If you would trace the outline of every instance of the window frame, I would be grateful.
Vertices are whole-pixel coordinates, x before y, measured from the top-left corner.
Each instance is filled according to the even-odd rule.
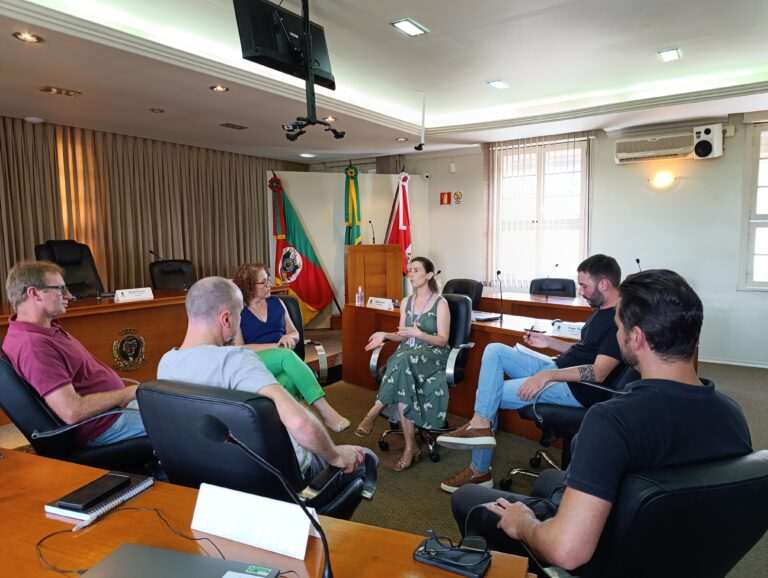
[[[768,123],[759,123],[746,126],[746,147],[744,177],[744,195],[743,228],[739,274],[738,291],[768,291],[768,281],[763,282],[755,281],[753,277],[753,271],[755,251],[755,232],[758,227],[768,227],[768,214],[760,214],[756,213],[757,205],[758,182],[761,138],[763,134],[768,134]]]

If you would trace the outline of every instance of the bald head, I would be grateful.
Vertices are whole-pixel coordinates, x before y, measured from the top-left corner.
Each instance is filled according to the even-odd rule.
[[[215,322],[222,311],[226,310],[233,314],[239,314],[243,307],[243,298],[240,289],[229,279],[214,276],[201,279],[192,285],[187,294],[185,304],[188,317],[191,321],[209,323]]]

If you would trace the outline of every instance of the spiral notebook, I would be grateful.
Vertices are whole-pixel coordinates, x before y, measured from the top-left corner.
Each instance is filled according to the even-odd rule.
[[[59,504],[60,500],[55,500],[52,502],[45,504],[44,509],[46,513],[71,519],[74,521],[87,522],[93,521],[121,505],[135,496],[152,486],[155,478],[132,474],[124,474],[131,478],[128,486],[115,493],[111,494],[87,510],[76,510],[63,507]]]

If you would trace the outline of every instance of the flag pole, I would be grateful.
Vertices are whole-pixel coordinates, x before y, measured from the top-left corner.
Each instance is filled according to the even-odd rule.
[[[392,221],[398,198],[400,183],[400,176],[398,175],[395,194],[393,200],[392,206],[390,212],[388,222],[388,226],[384,240],[384,244],[386,244],[390,235],[391,230],[392,226]]]

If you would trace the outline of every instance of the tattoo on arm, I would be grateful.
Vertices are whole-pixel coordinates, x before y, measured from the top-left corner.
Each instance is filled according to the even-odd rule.
[[[580,376],[580,380],[586,382],[596,382],[596,377],[594,367],[594,365],[584,365],[578,367],[579,374]]]

